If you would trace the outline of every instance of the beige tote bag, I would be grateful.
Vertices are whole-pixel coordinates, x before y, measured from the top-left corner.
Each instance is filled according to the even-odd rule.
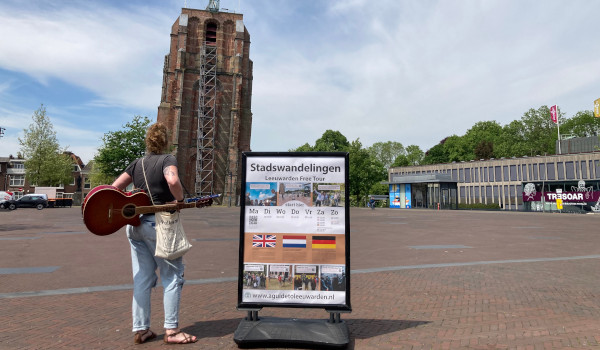
[[[156,245],[155,256],[171,260],[178,258],[182,256],[189,251],[192,247],[184,231],[180,217],[180,213],[176,211],[172,213],[168,212],[155,212]],[[142,167],[145,181],[152,203],[154,204],[145,172],[144,163],[144,157],[142,160]]]

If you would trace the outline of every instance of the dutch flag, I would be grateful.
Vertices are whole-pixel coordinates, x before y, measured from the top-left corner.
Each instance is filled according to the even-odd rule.
[[[286,248],[306,248],[306,236],[300,235],[284,235],[283,238],[283,247]]]

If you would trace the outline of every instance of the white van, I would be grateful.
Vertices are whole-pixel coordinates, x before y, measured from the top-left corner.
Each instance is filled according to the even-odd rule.
[[[0,191],[0,208],[3,209],[5,208],[4,202],[5,202],[14,198],[13,194],[12,192]]]
[[[11,192],[0,191],[0,201],[3,201],[13,199],[13,193]]]

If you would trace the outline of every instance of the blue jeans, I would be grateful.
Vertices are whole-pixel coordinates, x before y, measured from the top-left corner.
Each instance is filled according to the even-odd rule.
[[[163,302],[165,318],[164,323],[164,328],[169,329],[178,328],[179,318],[179,307],[182,287],[184,283],[184,270],[183,257],[172,260],[168,260],[154,256],[156,244],[155,215],[140,215],[141,225],[137,226],[127,225],[126,231],[131,247],[132,266],[134,286],[132,307],[133,323],[133,332],[150,328],[151,302],[151,291],[156,285],[158,277],[155,270],[159,269],[161,281],[164,289]]]

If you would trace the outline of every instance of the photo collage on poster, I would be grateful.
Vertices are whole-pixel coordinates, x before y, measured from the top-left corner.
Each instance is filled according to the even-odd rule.
[[[334,173],[300,176],[293,176],[288,173],[274,172],[247,175],[245,186],[245,209],[244,228],[242,286],[244,293],[243,301],[254,302],[265,296],[246,293],[252,290],[276,292],[292,291],[296,294],[287,294],[283,297],[273,294],[266,294],[269,302],[298,303],[339,303],[344,298],[347,278],[346,271],[345,201],[346,191],[344,179],[344,170]],[[321,165],[329,169],[344,169],[342,159],[341,165]],[[328,293],[336,296],[331,299],[327,298]],[[311,299],[316,293],[318,298]],[[274,163],[270,159],[268,164]]]
[[[321,265],[257,264],[244,264],[242,287],[246,289],[287,291],[285,290],[306,291],[344,292],[346,285],[345,265]]]

